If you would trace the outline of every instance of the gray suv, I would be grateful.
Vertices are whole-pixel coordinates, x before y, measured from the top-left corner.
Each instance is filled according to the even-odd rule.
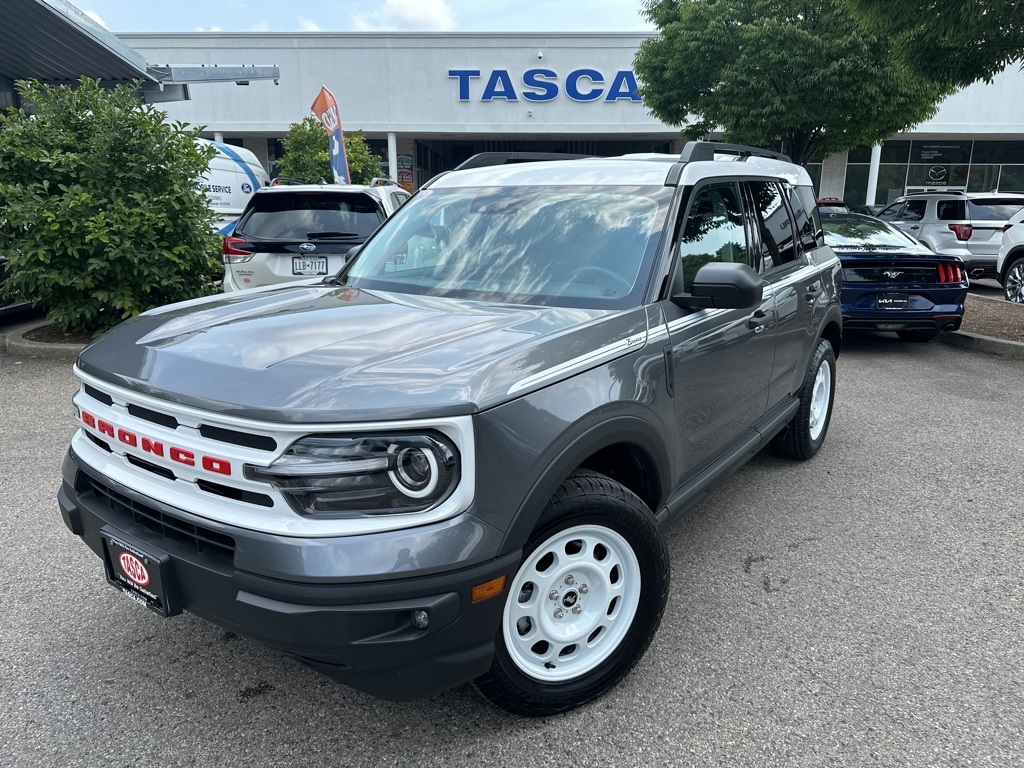
[[[907,195],[899,198],[878,213],[877,217],[888,222],[917,239],[937,254],[963,259],[968,276],[972,278],[997,278],[996,261],[1004,228],[1008,220],[1024,207],[1024,195],[990,193],[984,194],[953,191],[932,191]]]
[[[274,647],[355,688],[394,700],[426,696],[470,680],[497,706],[522,715],[546,715],[574,708],[608,691],[639,661],[659,624],[670,586],[666,527],[766,445],[795,459],[810,459],[825,441],[832,410],[841,337],[838,258],[824,244],[809,177],[785,157],[743,147],[690,143],[680,157],[654,155],[478,167],[438,176],[382,225],[340,272],[329,278],[205,298],[150,311],[119,326],[83,351],[78,360],[77,424],[57,497],[64,523],[94,551],[111,586],[159,617],[187,611]]]

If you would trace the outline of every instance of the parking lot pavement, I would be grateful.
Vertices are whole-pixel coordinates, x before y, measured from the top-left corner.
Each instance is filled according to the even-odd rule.
[[[829,438],[820,454],[805,465],[760,455],[669,532],[674,581],[662,627],[645,659],[618,689],[589,707],[550,720],[519,720],[490,707],[467,686],[422,702],[387,703],[353,691],[190,615],[159,620],[105,585],[99,560],[63,527],[54,499],[61,460],[72,431],[74,380],[66,363],[0,356],[3,403],[0,565],[0,734],[3,766],[306,765],[381,766],[633,766],[1004,766],[1024,764],[1024,589],[1024,520],[1020,441],[1024,364],[935,344],[909,345],[881,335],[849,340],[839,360],[838,399]]]

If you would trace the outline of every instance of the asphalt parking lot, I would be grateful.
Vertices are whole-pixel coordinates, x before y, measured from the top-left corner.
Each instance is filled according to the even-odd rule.
[[[490,707],[467,686],[424,701],[398,704],[379,701],[326,680],[285,658],[188,615],[161,621],[107,587],[99,560],[63,527],[54,499],[62,457],[74,427],[70,401],[75,385],[68,363],[0,355],[0,388],[3,398],[0,573],[0,764],[7,766],[517,765],[522,766],[1007,766],[1024,764],[1024,554],[1024,479],[1020,470],[1024,363],[936,344],[910,345],[882,335],[849,339],[839,362],[838,396],[830,435],[821,453],[806,465],[760,455],[670,532],[673,584],[664,622],[649,652],[627,681],[603,699],[569,715],[543,720],[519,720]]]

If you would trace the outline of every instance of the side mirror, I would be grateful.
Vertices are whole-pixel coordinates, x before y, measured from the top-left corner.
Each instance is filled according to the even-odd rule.
[[[741,309],[752,308],[761,302],[763,295],[763,281],[748,265],[740,263],[710,262],[700,268],[695,277],[690,293],[674,292],[670,300],[678,306],[685,308],[730,308]]]

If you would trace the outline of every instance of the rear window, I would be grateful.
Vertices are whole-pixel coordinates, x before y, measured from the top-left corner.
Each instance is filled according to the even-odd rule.
[[[824,219],[823,224],[826,244],[833,248],[905,248],[914,244],[913,240],[886,223],[872,218],[852,217],[836,217]]]
[[[249,238],[292,240],[337,239],[365,239],[376,230],[383,218],[375,201],[367,195],[359,193],[314,192],[274,193],[257,195],[252,198],[248,212],[244,214],[235,230],[235,234]]]
[[[1005,221],[1012,217],[1024,207],[1024,200],[1015,198],[987,198],[968,200],[971,221]]]

